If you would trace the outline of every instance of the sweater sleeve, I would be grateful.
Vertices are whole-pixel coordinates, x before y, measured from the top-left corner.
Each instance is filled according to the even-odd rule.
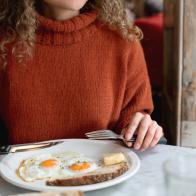
[[[120,116],[116,127],[116,131],[120,131],[127,126],[130,122],[131,118],[134,113],[139,112],[151,114],[153,110],[153,105],[151,89],[147,68],[144,56],[143,50],[139,41],[135,41],[137,42],[132,43],[128,57],[127,73],[126,88]]]

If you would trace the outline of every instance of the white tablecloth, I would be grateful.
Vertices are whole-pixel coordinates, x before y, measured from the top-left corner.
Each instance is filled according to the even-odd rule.
[[[156,148],[142,152],[136,152],[140,158],[141,160],[141,167],[138,173],[132,178],[118,185],[108,188],[96,191],[88,192],[84,195],[89,196],[124,196],[137,195],[138,190],[144,189],[147,185],[153,184],[158,186],[164,184],[163,166],[162,166],[165,161],[166,160],[170,157],[177,155],[189,154],[193,154],[196,155],[196,149],[178,147],[174,146],[164,145],[158,145]],[[18,188],[6,182],[0,177],[0,193],[2,196],[6,196],[12,194],[27,193],[30,191],[19,188]],[[1,160],[2,156],[0,156]]]

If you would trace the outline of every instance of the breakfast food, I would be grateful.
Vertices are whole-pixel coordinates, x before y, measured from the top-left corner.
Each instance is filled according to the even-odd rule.
[[[76,186],[85,185],[94,184],[110,180],[115,178],[121,175],[127,171],[128,170],[128,166],[127,162],[123,162],[118,164],[113,165],[100,167],[100,168],[93,172],[91,172],[85,175],[79,175],[74,177],[70,177],[62,179],[48,180],[46,183],[51,186]]]
[[[63,153],[49,154],[39,155],[35,157],[24,160],[20,165],[17,171],[18,176],[27,182],[32,182],[36,180],[42,180],[52,178],[64,178],[70,176],[74,176],[80,174],[85,174],[93,171],[97,169],[98,167],[94,160],[88,158],[78,153],[72,152],[65,152]]]
[[[96,161],[85,156],[81,154],[73,152],[65,152],[61,153],[49,154],[44,154],[36,156],[32,158],[27,159],[22,162],[17,170],[17,175],[23,180],[27,182],[32,182],[38,180],[45,180],[47,185],[52,186],[73,186],[86,185],[98,183],[113,179],[121,175],[127,171],[129,167],[128,163],[123,153],[113,153],[104,155],[103,159]]]
[[[110,165],[117,164],[122,162],[126,162],[126,159],[124,154],[122,153],[108,153],[110,154],[105,154],[103,158],[103,161],[105,165]]]

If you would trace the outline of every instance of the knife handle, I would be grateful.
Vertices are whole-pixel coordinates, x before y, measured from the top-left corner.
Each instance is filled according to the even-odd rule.
[[[57,144],[62,143],[62,141],[58,142],[48,142],[34,143],[24,144],[14,145],[0,146],[0,155],[12,153],[19,152],[21,152],[33,150],[41,149],[45,148],[50,147]]]
[[[44,148],[52,146],[51,145],[51,143],[42,143],[38,144],[24,145],[15,146],[11,147],[10,151],[8,152],[12,153],[17,152],[21,152],[33,150]]]
[[[4,145],[6,146],[0,146],[0,155],[3,154],[8,154],[11,148],[9,145]]]

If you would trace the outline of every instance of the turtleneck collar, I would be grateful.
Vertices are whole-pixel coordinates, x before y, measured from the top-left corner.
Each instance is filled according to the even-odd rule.
[[[45,17],[41,15],[37,15],[38,25],[39,25],[37,31],[37,42],[41,44],[52,45],[62,45],[74,43],[82,40],[82,39],[91,35],[95,32],[96,28],[95,19],[96,21],[97,15],[96,11],[90,11],[92,12],[83,13],[70,19],[63,21],[56,21]]]

